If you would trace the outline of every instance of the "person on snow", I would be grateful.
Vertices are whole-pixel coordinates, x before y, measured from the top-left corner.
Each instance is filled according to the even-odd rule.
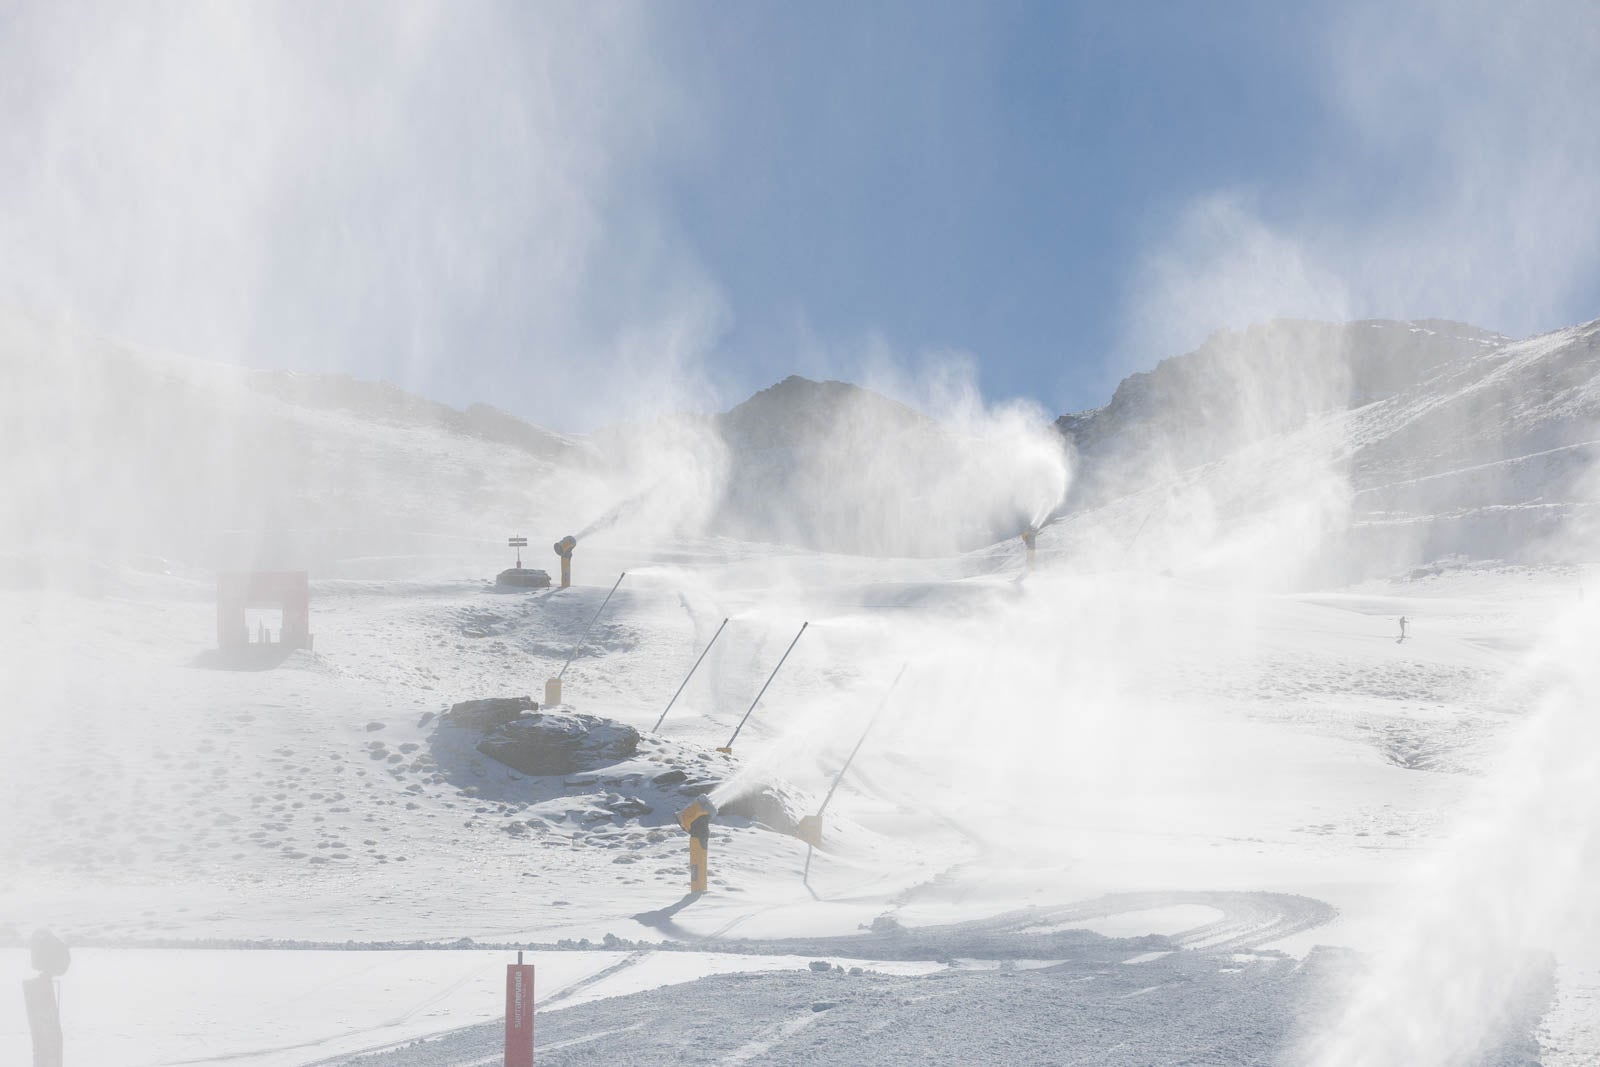
[[[1408,621],[1405,616],[1401,616],[1399,620],[1399,625],[1400,633],[1399,642],[1403,642],[1406,638],[1407,624]]]

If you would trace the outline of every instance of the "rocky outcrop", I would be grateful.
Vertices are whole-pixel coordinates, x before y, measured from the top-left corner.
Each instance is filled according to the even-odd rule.
[[[525,713],[538,711],[539,705],[528,696],[486,698],[466,701],[452,705],[443,718],[449,724],[485,731],[490,731],[516,720]]]
[[[477,744],[477,751],[526,775],[565,775],[611,765],[633,757],[637,753],[640,736],[637,730],[622,723],[596,716],[564,712],[546,712],[525,715],[498,726]]]

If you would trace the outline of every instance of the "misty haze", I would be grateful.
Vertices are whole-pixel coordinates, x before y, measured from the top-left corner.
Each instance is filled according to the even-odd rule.
[[[526,3],[16,3],[0,2],[0,953],[0,1065],[460,1067],[601,1064],[1283,1065],[1290,1067],[1600,1066],[1600,95],[1600,16],[1581,2],[1257,5]]]

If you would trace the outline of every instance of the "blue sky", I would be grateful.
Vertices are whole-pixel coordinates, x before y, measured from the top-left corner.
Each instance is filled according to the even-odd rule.
[[[1021,397],[1052,413],[1103,403],[1120,376],[1196,346],[1210,331],[1277,315],[1455,317],[1520,336],[1600,315],[1599,21],[1580,3],[1313,3],[433,4],[56,5],[0,2],[0,299],[155,347],[265,367],[335,370],[398,382],[452,404],[483,400],[569,430],[675,408],[727,405],[791,372],[883,383],[916,401],[922,380],[957,368],[993,400]]]
[[[1270,190],[1300,182],[1329,123],[1296,63],[1296,28],[1277,5],[1255,5],[1252,18],[1220,19],[1211,5],[936,5],[914,3],[814,8],[738,7],[692,32],[695,64],[718,73],[697,87],[711,97],[738,88],[715,104],[720,125],[716,159],[674,189],[674,202],[740,314],[724,343],[730,355],[781,375],[787,336],[798,320],[833,338],[875,328],[911,350],[953,348],[975,354],[985,392],[1080,407],[1102,402],[1120,333],[1115,313],[1142,244],[1174,219],[1195,192],[1245,182]]]

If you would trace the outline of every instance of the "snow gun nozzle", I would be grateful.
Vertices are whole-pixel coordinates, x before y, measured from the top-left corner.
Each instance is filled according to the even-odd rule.
[[[694,835],[697,831],[695,824],[703,819],[707,822],[717,814],[717,808],[707,795],[702,795],[677,814],[677,822],[684,831]]]
[[[690,805],[678,813],[677,822],[689,836],[690,860],[690,888],[692,893],[704,893],[708,886],[708,851],[711,819],[716,815],[717,808],[708,796],[702,795],[694,800]]]

